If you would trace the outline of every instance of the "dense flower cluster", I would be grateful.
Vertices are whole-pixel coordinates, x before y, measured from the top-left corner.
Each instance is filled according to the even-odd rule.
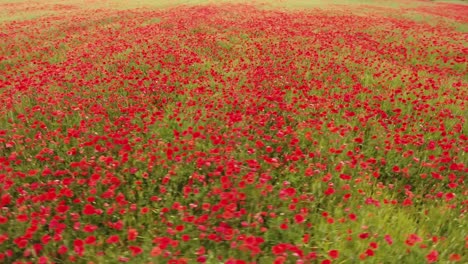
[[[466,103],[468,99],[467,36],[449,23],[466,23],[468,6],[443,5],[454,12],[441,11],[435,4],[421,2],[421,6],[402,9],[341,7],[325,10],[290,11],[237,4],[187,6],[165,9],[82,9],[76,6],[32,3],[0,4],[7,11],[54,10],[55,14],[28,20],[6,21],[0,24],[0,253],[0,262],[9,263],[196,263],[339,263],[355,261],[413,263],[467,260],[468,238],[461,230],[466,229],[468,144]],[[445,17],[436,25],[407,18],[409,12]]]

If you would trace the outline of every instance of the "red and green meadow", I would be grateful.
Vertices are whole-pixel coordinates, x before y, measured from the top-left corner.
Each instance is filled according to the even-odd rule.
[[[294,264],[323,263],[468,263],[468,190],[466,183],[468,172],[468,6],[466,1],[325,1],[137,1],[22,1],[0,0],[0,263],[138,263]]]

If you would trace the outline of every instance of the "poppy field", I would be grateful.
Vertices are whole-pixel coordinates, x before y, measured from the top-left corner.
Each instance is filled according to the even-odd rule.
[[[468,263],[468,189],[465,184],[468,173],[468,3],[461,1],[346,0],[330,1],[275,0],[269,1],[139,1],[83,0],[42,1],[0,0],[0,263],[155,263],[277,264],[340,263]]]

